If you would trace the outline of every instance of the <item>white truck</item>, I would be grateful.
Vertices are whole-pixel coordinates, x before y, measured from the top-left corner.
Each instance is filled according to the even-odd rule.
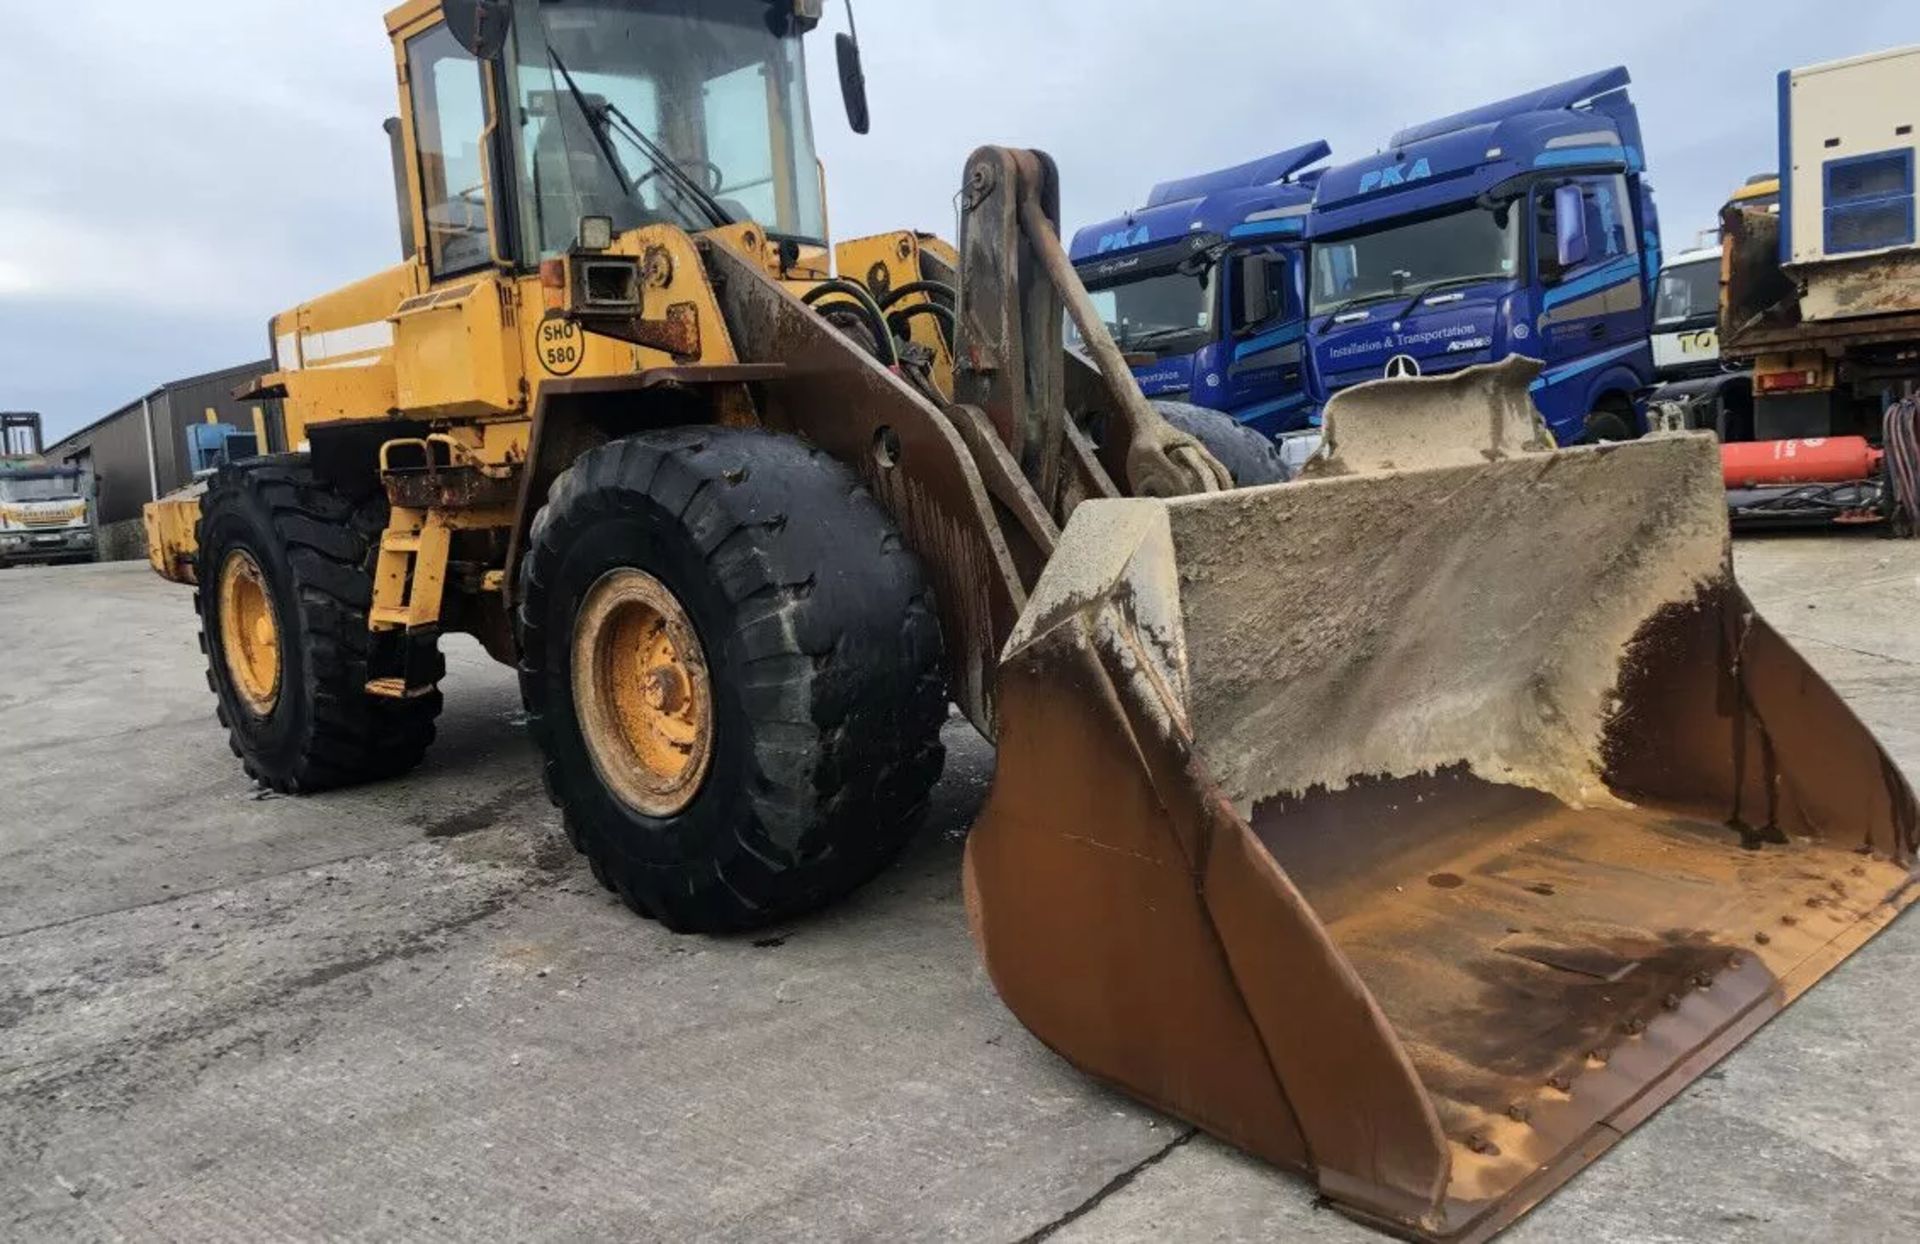
[[[44,457],[39,414],[30,412],[0,412],[0,568],[23,563],[56,563],[94,560],[96,548],[92,473],[86,467],[52,462]]]
[[[1722,251],[1718,244],[1679,252],[1662,264],[1655,298],[1651,336],[1656,379],[1660,384],[1648,401],[1649,421],[1658,429],[1706,428],[1716,431],[1723,440],[1743,439],[1751,433],[1751,381],[1746,371],[1724,365],[1718,340]]]

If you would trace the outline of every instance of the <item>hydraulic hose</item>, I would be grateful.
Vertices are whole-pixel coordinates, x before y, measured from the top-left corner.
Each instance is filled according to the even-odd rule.
[[[950,350],[957,333],[957,314],[952,308],[936,303],[926,302],[892,312],[888,315],[888,323],[899,336],[907,337],[911,335],[906,326],[908,321],[917,316],[932,315],[938,318],[944,326],[946,340]]]
[[[950,351],[957,337],[957,308],[958,291],[947,283],[930,280],[920,280],[907,283],[888,291],[878,302],[882,310],[888,312],[888,323],[903,337],[911,335],[902,326],[915,315],[931,314],[937,316],[944,326],[947,344]],[[896,311],[891,309],[904,298],[923,294],[929,301]]]
[[[900,360],[887,319],[880,305],[862,285],[839,278],[827,278],[802,295],[802,301],[819,311],[818,304],[830,295],[837,295],[855,306],[874,334],[876,345],[876,356],[888,367],[898,367]]]
[[[890,290],[879,301],[883,309],[889,308],[895,303],[906,297],[918,294],[945,299],[949,308],[957,305],[958,293],[954,287],[943,282],[928,280],[920,280],[901,285]]]

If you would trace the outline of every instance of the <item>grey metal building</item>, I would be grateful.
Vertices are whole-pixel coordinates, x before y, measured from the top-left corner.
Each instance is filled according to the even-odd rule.
[[[273,368],[270,360],[261,361],[167,383],[48,447],[47,458],[91,464],[98,488],[98,518],[103,558],[142,556],[141,506],[190,482],[191,474],[185,441],[187,426],[205,421],[211,409],[219,420],[246,429],[254,428],[254,409],[259,407],[269,440],[263,452],[284,451],[278,403],[236,402],[233,391]]]

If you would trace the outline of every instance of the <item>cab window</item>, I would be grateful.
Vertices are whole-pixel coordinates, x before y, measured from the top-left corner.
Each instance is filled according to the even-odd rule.
[[[708,163],[704,171],[709,189],[723,199],[730,199],[755,221],[777,221],[787,214],[776,200],[776,189],[785,183],[778,179],[773,157],[786,154],[766,141],[769,84],[767,64],[750,64],[706,82],[703,88],[703,112],[708,145]]]
[[[1626,179],[1619,175],[1579,179],[1585,212],[1588,255],[1582,263],[1563,270],[1559,265],[1554,213],[1554,190],[1571,182],[1543,183],[1534,189],[1535,225],[1535,247],[1538,274],[1543,285],[1558,285],[1569,273],[1625,255],[1637,254],[1638,250]]]
[[[1237,332],[1285,321],[1299,316],[1299,308],[1288,261],[1284,255],[1256,254],[1241,258],[1236,265],[1232,303],[1232,329]]]
[[[474,270],[491,262],[484,166],[485,97],[481,66],[442,25],[408,42],[407,52],[426,226],[426,250],[432,273],[437,277]]]

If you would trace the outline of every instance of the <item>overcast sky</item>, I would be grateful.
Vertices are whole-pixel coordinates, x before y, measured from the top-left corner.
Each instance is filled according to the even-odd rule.
[[[1257,0],[862,0],[858,7],[874,114],[873,134],[858,139],[845,128],[827,39],[815,40],[815,123],[828,172],[833,231],[843,237],[907,226],[953,235],[952,198],[966,154],[984,142],[1043,147],[1062,165],[1067,229],[1137,206],[1153,181],[1230,164],[1323,136],[1341,160],[1376,151],[1393,129],[1618,63],[1631,69],[1669,249],[1689,244],[1734,185],[1774,164],[1774,76],[1777,70],[1916,40],[1912,0],[1750,0],[1738,7],[1666,0],[1589,3],[1287,3]],[[389,160],[380,121],[396,109],[380,0],[198,0],[188,3],[6,0],[0,23],[0,408],[43,410],[58,436],[167,381],[265,356],[269,314],[397,260]],[[829,0],[829,30],[844,23],[844,0]]]

